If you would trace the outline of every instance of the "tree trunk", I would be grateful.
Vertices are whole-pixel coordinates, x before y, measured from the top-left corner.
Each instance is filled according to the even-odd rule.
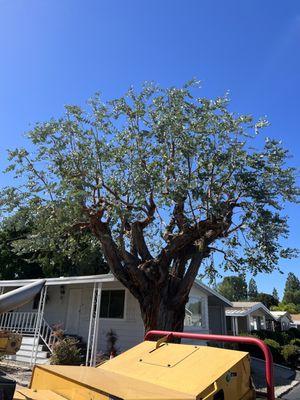
[[[184,327],[185,308],[188,298],[176,298],[176,294],[170,294],[167,290],[155,288],[151,292],[151,296],[146,295],[144,300],[140,303],[141,315],[144,323],[145,333],[146,333],[150,330],[156,330],[177,331],[182,332]]]

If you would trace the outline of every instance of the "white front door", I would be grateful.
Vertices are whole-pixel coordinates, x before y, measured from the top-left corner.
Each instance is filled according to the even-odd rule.
[[[69,297],[67,313],[66,325],[66,329],[67,333],[71,334],[75,334],[75,335],[79,333],[79,329],[80,317],[82,302],[82,289],[80,288],[71,288],[69,292]]]

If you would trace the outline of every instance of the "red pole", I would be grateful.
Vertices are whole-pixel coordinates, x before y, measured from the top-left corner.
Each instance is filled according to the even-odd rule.
[[[216,341],[221,342],[241,343],[254,345],[259,347],[262,351],[264,355],[265,361],[265,375],[267,387],[267,400],[275,400],[274,388],[273,367],[273,361],[271,352],[269,348],[262,340],[252,337],[233,336],[204,334],[200,334],[184,332],[179,332],[165,331],[153,330],[146,333],[145,340],[149,340],[152,336],[167,336],[170,338],[182,338],[194,340]]]

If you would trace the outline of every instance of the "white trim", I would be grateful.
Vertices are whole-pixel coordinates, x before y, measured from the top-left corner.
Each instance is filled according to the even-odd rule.
[[[71,277],[47,278],[45,285],[48,286],[62,285],[75,284],[86,284],[98,282],[100,283],[105,282],[112,282],[119,281],[111,274],[104,274],[102,275],[79,276]],[[37,279],[26,279],[22,280],[0,280],[0,286],[7,287],[17,287],[26,285],[31,283],[36,282]]]
[[[81,276],[65,277],[53,278],[49,278],[45,279],[46,283],[44,284],[47,286],[63,285],[76,284],[89,284],[111,282],[120,282],[110,273],[106,274],[99,275]],[[215,290],[209,287],[202,282],[195,280],[193,285],[201,289],[205,292],[218,298],[228,306],[232,308],[232,303]],[[0,287],[18,287],[26,285],[32,283],[36,281],[36,279],[23,279],[19,280],[0,280]]]
[[[282,318],[286,317],[288,318],[291,323],[292,321],[292,319],[290,313],[286,311],[284,313],[283,311],[281,315],[276,314],[281,311],[270,311],[271,315],[272,314],[276,321],[280,321]]]
[[[218,298],[227,305],[231,307],[232,307],[232,303],[227,299],[219,293],[213,289],[198,280],[194,280],[196,281],[193,283],[201,289]],[[1,285],[1,280],[0,283]]]
[[[257,304],[242,310],[234,307],[231,309],[226,309],[225,314],[226,312],[226,316],[235,317],[244,317],[251,314],[259,309],[261,309],[266,312],[265,313],[271,317],[271,319],[276,320],[276,319],[267,308],[263,303],[257,303]]]

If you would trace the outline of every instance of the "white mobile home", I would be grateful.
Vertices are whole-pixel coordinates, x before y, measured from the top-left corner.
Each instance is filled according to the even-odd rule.
[[[52,327],[59,325],[67,334],[80,336],[88,346],[87,364],[93,364],[97,352],[105,351],[107,342],[106,335],[110,328],[114,330],[118,336],[117,346],[121,351],[127,349],[143,340],[144,329],[138,303],[128,290],[111,274],[104,275],[72,277],[50,278],[46,280],[46,284],[41,294],[32,302],[15,311],[0,315],[0,329],[13,329],[22,333],[24,337],[24,345],[17,357],[22,361],[37,362],[47,362],[46,355],[50,353],[55,335]],[[226,334],[225,307],[232,306],[229,301],[210,288],[200,282],[195,282],[190,293],[189,302],[186,307],[185,327],[186,331]],[[2,293],[32,282],[31,280],[12,280],[10,281],[0,281]],[[33,350],[32,343],[39,343],[39,347]]]
[[[232,302],[232,307],[226,309],[226,313],[227,327],[228,333],[235,335],[251,332],[253,330],[275,330],[275,325],[276,319],[267,308],[265,305],[260,302]]]

